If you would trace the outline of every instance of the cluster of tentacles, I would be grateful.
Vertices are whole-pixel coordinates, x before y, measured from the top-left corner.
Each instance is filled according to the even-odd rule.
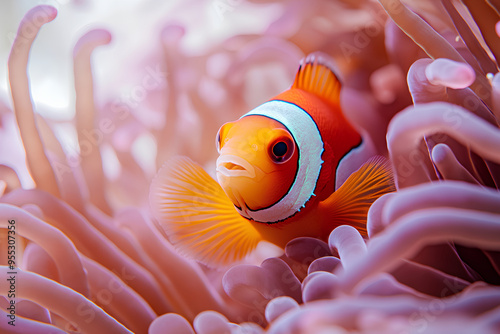
[[[149,126],[138,117],[142,107],[111,103],[96,107],[90,58],[94,48],[111,42],[110,32],[95,29],[82,37],[74,48],[77,130],[81,155],[70,160],[48,122],[33,112],[27,68],[30,48],[41,26],[53,20],[58,12],[50,6],[35,6],[22,20],[10,55],[8,67],[14,112],[29,170],[37,189],[22,189],[15,167],[0,166],[0,331],[8,333],[264,333],[347,333],[496,333],[500,328],[500,81],[498,72],[500,21],[498,1],[401,2],[380,0],[381,7],[372,2],[344,1],[334,5],[326,1],[313,1],[315,10],[305,9],[303,0],[283,2],[283,17],[271,23],[263,36],[233,36],[202,57],[188,58],[178,47],[185,31],[180,25],[167,25],[161,35],[168,72],[165,83],[147,91],[147,109],[153,109],[160,95],[168,98],[156,105],[165,109],[164,124]],[[391,160],[398,190],[377,200],[370,209],[367,223],[369,238],[365,240],[353,227],[341,226],[332,231],[328,242],[302,237],[289,242],[282,256],[267,258],[259,266],[248,263],[217,270],[199,264],[178,254],[150,217],[146,206],[149,177],[130,153],[131,138],[147,132],[158,141],[157,164],[174,154],[186,154],[207,165],[215,159],[205,139],[223,123],[262,101],[247,99],[255,81],[241,79],[253,70],[278,60],[292,75],[302,53],[320,50],[335,57],[344,75],[343,110],[372,146]],[[343,13],[364,19],[331,28],[326,24],[294,29],[284,21],[289,17],[300,23],[324,13]],[[104,174],[99,144],[110,144],[122,167],[120,176],[110,182]],[[193,110],[202,133],[197,136],[181,127],[193,120],[180,111],[181,106]],[[8,267],[9,227],[15,225],[16,268]],[[9,324],[12,283],[7,280],[15,270],[15,327]],[[7,128],[10,113],[2,113],[2,128]],[[88,133],[98,134],[99,142],[88,142]],[[191,102],[187,107],[181,97]]]

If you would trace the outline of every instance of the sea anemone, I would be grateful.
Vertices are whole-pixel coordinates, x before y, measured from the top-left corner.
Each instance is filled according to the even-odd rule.
[[[494,333],[500,331],[500,192],[500,77],[498,73],[500,8],[496,1],[333,1],[212,1],[208,11],[219,24],[241,9],[264,11],[260,31],[228,33],[200,51],[185,50],[186,31],[196,25],[173,20],[161,21],[157,34],[158,49],[133,65],[143,69],[124,95],[103,95],[100,82],[96,79],[91,59],[94,49],[111,43],[111,31],[96,28],[83,34],[73,47],[75,118],[64,123],[35,113],[27,68],[31,47],[42,26],[54,20],[58,10],[45,4],[33,8],[23,17],[10,51],[8,70],[12,101],[0,101],[0,129],[2,160],[0,167],[0,328],[3,333],[337,333]],[[156,168],[169,158],[180,154],[190,156],[212,173],[216,153],[212,141],[221,123],[233,120],[289,85],[301,56],[319,50],[334,58],[344,82],[341,98],[344,113],[376,154],[385,156],[392,162],[397,191],[380,197],[369,209],[367,222],[368,238],[363,238],[354,228],[344,225],[332,230],[328,242],[306,237],[292,240],[282,252],[264,244],[250,258],[226,268],[212,268],[180,255],[151,216],[147,193]],[[65,126],[75,134],[77,148],[70,151],[59,130]],[[172,9],[198,17],[191,1]],[[107,170],[111,161],[116,170]],[[84,0],[70,5],[83,6]]]

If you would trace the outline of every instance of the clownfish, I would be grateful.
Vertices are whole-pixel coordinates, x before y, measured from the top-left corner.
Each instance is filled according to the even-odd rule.
[[[217,135],[216,144],[219,155],[216,164],[217,183],[203,168],[187,157],[173,157],[159,169],[150,186],[150,203],[153,214],[169,240],[183,253],[210,266],[226,265],[243,258],[263,239],[284,248],[289,241],[297,237],[308,236],[327,240],[330,233],[335,227],[346,224],[354,227],[365,237],[368,208],[375,200],[384,194],[395,190],[391,167],[384,157],[371,157],[339,185],[338,167],[363,143],[362,137],[344,117],[339,102],[341,85],[331,66],[320,56],[312,54],[302,61],[291,88],[247,113],[237,120],[222,125]]]

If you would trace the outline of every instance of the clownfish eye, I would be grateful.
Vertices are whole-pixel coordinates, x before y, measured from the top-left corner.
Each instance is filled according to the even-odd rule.
[[[289,160],[292,156],[294,152],[294,145],[293,141],[289,138],[280,138],[274,142],[270,147],[269,154],[272,160],[276,163],[283,163]]]
[[[274,145],[272,149],[274,157],[280,158],[284,156],[287,152],[288,148],[285,142],[281,141]]]

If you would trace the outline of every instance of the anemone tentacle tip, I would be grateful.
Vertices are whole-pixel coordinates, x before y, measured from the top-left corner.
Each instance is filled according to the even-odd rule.
[[[91,30],[78,39],[78,40],[74,47],[73,52],[74,57],[84,50],[90,51],[99,46],[109,44],[112,40],[112,35],[110,31],[106,29],[100,28],[102,29],[95,29]]]
[[[39,27],[44,24],[49,22],[55,19],[58,14],[58,10],[54,6],[48,5],[38,5],[27,12],[26,17]]]

